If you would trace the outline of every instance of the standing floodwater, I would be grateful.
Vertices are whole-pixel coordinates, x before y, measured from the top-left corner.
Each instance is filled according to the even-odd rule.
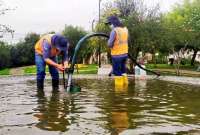
[[[80,93],[68,94],[61,88],[59,93],[52,93],[51,82],[50,80],[45,83],[45,93],[38,93],[36,89],[36,83],[32,77],[7,77],[0,79],[0,135],[103,135],[108,134],[115,135],[120,134],[124,135],[151,134],[190,134],[200,134],[200,90],[198,86],[184,85],[155,80],[141,80],[139,81],[131,80],[128,88],[122,91],[114,88],[112,79],[81,79],[76,82],[82,87],[82,91]]]

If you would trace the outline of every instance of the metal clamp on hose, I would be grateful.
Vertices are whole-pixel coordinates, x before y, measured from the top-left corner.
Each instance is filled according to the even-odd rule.
[[[66,68],[64,72],[68,74],[71,73],[73,74],[74,70],[73,68],[67,68],[67,70]]]

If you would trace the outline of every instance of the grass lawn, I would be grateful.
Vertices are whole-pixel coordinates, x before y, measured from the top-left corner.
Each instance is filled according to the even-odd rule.
[[[98,68],[98,66],[94,64],[90,65],[86,65],[79,68],[78,69],[78,73],[77,73],[77,69],[74,70],[75,75],[76,74],[97,74]],[[36,74],[36,67],[34,66],[29,66],[31,67],[26,67],[24,68],[24,72],[26,75],[31,74]],[[48,65],[46,68],[46,72],[50,71],[48,69]]]
[[[8,69],[4,69],[0,70],[0,75],[9,75],[9,71],[11,71],[7,68]]]
[[[24,70],[24,72],[26,75],[31,74],[36,74],[36,66],[28,66],[30,67],[25,67]],[[46,66],[46,72],[50,71],[48,70],[48,66]]]
[[[175,69],[175,65],[171,65],[173,66],[166,64],[155,64],[157,65],[153,64],[146,64],[146,66],[145,64],[146,68],[151,69]],[[197,67],[198,66],[192,66],[188,64],[184,64],[186,65],[180,65],[180,69],[185,70],[187,70],[196,71]]]
[[[166,64],[157,64],[156,66],[153,64],[147,64],[146,67],[148,69],[159,72],[160,73],[162,74],[160,75],[175,75],[176,77],[176,68],[173,64],[173,66]],[[191,66],[188,64],[186,65],[180,65],[180,72],[181,76],[196,77],[200,77],[200,72],[198,72],[196,71],[198,67],[199,66]],[[152,73],[147,73],[150,74]]]
[[[97,74],[98,68],[98,66],[94,64],[90,65],[87,65],[87,67],[82,67],[78,69],[78,73],[77,73],[77,69],[74,70],[75,75],[76,74]]]

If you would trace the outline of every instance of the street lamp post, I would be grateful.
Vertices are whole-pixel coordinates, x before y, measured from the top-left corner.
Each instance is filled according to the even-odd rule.
[[[99,69],[101,66],[101,52],[100,39],[99,42],[98,50],[99,62]],[[101,13],[100,15],[101,5],[101,0],[99,0],[99,25],[100,23],[100,17]]]
[[[92,24],[92,32],[94,32],[94,27],[95,19],[93,19]]]
[[[101,0],[99,0],[99,23],[100,21],[100,14],[101,4]]]

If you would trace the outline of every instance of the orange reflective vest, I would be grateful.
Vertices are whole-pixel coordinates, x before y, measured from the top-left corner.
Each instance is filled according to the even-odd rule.
[[[42,37],[40,39],[35,45],[35,52],[36,52],[41,55],[43,55],[43,41],[46,40],[47,41],[49,45],[53,46],[51,40],[51,39],[54,34],[48,34],[46,35],[45,35]],[[51,56],[56,56],[58,52],[58,51],[55,47],[51,47]]]
[[[115,28],[114,29],[114,30],[116,34],[116,35],[113,47],[111,49],[111,55],[118,55],[127,54],[128,52],[128,29],[126,27],[122,28],[121,27],[117,27]]]

